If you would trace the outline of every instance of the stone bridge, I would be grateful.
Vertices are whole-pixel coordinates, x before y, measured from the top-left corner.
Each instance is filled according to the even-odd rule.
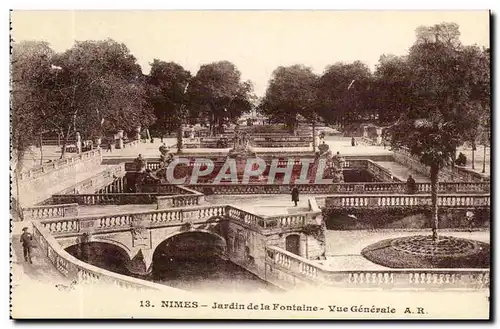
[[[197,241],[214,250],[217,255],[228,259],[261,277],[265,271],[265,248],[270,245],[279,247],[306,258],[317,259],[324,255],[325,249],[321,212],[312,198],[308,211],[291,215],[263,216],[252,214],[232,205],[199,206],[186,208],[174,208],[161,210],[107,215],[62,217],[33,222],[35,235],[46,249],[43,236],[49,235],[56,240],[62,250],[77,245],[88,243],[107,243],[119,248],[128,256],[125,266],[130,272],[140,275],[147,275],[152,269],[153,255],[159,245],[187,234],[197,236]],[[55,252],[55,259],[51,258],[51,252],[48,251],[48,257],[59,267],[63,258]]]

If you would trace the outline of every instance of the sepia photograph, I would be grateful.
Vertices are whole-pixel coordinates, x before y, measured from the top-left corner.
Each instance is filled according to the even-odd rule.
[[[492,129],[490,35],[491,13],[487,10],[438,11],[232,10],[11,10],[10,19],[10,317],[16,319],[214,319],[487,320],[491,318],[491,143]]]

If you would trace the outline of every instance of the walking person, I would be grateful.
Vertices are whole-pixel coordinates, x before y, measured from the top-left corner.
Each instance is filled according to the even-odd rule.
[[[291,192],[292,198],[292,202],[294,202],[294,203],[295,208],[298,204],[299,200],[299,191],[298,189],[294,184]]]
[[[352,137],[351,141],[351,145],[354,146],[356,146],[356,141],[354,137]]]
[[[23,249],[24,260],[30,264],[32,264],[31,253],[33,245],[32,244],[32,236],[28,231],[28,227],[24,227],[22,230],[23,232],[20,238],[20,242],[22,243]]]

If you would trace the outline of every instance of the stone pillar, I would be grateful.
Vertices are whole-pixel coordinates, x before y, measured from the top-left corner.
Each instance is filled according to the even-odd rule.
[[[135,138],[136,140],[140,140],[141,138],[141,126],[137,126],[135,129],[136,134]]]
[[[143,252],[142,250],[138,252],[138,253],[134,258],[130,260],[125,263],[125,267],[132,273],[136,275],[139,275],[144,276],[149,274],[152,272],[152,268],[151,259],[147,259],[143,256]]]
[[[76,135],[76,149],[78,154],[80,154],[82,151],[82,145],[81,136],[79,132],[77,132]]]
[[[377,137],[376,141],[377,145],[381,145],[382,143],[382,128],[376,128]]]
[[[123,139],[124,135],[124,131],[122,130],[118,130],[117,132],[118,142],[116,146],[116,148],[121,149],[125,148],[124,147]]]
[[[100,148],[101,142],[102,144],[102,140],[99,136],[98,138],[95,138],[95,142],[94,140],[96,148]]]
[[[300,238],[300,244],[299,248],[300,256],[306,258],[308,257],[307,242],[307,235],[301,235]]]

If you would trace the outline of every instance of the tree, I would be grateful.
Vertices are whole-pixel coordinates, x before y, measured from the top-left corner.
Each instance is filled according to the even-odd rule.
[[[338,63],[328,66],[318,82],[318,97],[321,101],[319,113],[326,121],[348,124],[359,120],[373,113],[372,88],[373,88],[372,75],[368,67],[363,63],[358,61],[348,64],[342,63]]]
[[[187,90],[189,102],[190,117],[208,119],[210,123],[211,130],[214,135],[217,126],[221,132],[225,122],[238,117],[243,113],[251,110],[252,90],[252,84],[248,81],[242,82],[240,72],[233,63],[226,61],[221,61],[202,65],[196,75],[192,79]]]
[[[260,105],[261,112],[269,117],[272,121],[284,123],[292,132],[296,127],[298,122],[297,118],[299,114],[314,122],[316,118],[315,114],[317,105],[316,102],[316,88],[317,78],[310,68],[302,65],[294,65],[287,67],[281,66],[274,70],[271,80]]]
[[[148,79],[148,94],[149,102],[152,106],[157,119],[154,128],[162,134],[177,130],[178,144],[177,146],[179,153],[182,149],[182,126],[185,116],[186,91],[191,76],[190,72],[186,70],[180,65],[173,62],[166,62],[155,59],[151,65],[151,70]]]
[[[26,150],[32,145],[37,144],[39,136],[47,129],[46,121],[51,119],[44,116],[44,109],[45,105],[49,99],[51,93],[50,89],[40,87],[50,78],[50,62],[55,53],[46,42],[24,41],[12,44],[11,65],[12,74],[11,78],[12,96],[11,100],[12,110],[12,128],[11,141],[15,155],[15,158],[19,160],[18,165],[22,166],[22,158]]]
[[[374,105],[377,110],[379,121],[380,123],[391,124],[397,121],[401,114],[405,109],[401,108],[401,104],[408,104],[412,99],[412,91],[411,87],[412,83],[408,69],[407,56],[382,55],[380,58],[374,74],[374,94],[378,96],[374,100]]]
[[[422,39],[418,37],[416,43],[411,47],[408,59],[408,72],[411,83],[412,96],[409,101],[400,100],[400,107],[408,110],[403,113],[399,121],[392,128],[392,142],[394,147],[405,147],[424,164],[430,167],[432,210],[432,236],[435,241],[438,237],[438,213],[437,196],[439,173],[441,169],[453,161],[456,148],[461,144],[472,129],[477,129],[477,125],[467,117],[467,113],[471,113],[476,110],[475,101],[471,96],[472,90],[472,84],[463,80],[467,78],[469,63],[466,51],[449,36],[455,25],[451,24],[449,29],[443,28],[432,31],[444,31],[443,35],[434,33],[435,38]],[[417,35],[421,31],[427,31],[427,28],[418,28]]]
[[[459,37],[460,37],[459,25],[455,23],[450,23],[444,22],[431,26],[421,26],[416,29],[416,44],[423,44],[430,43],[439,42],[443,44],[448,47],[455,48],[460,47],[461,45]]]
[[[39,136],[44,132],[45,126],[45,121],[42,114],[43,107],[48,95],[48,90],[39,88],[39,84],[47,78],[50,66],[49,64],[54,52],[46,42],[41,42],[25,41],[18,43],[11,40],[11,127],[10,135],[11,137],[11,165],[14,174],[13,176],[15,183],[17,205],[21,204],[18,186],[19,174],[23,167],[23,161],[25,154],[31,146],[36,144]],[[18,214],[22,215],[21,209],[16,209]]]
[[[64,156],[67,143],[72,133],[80,132],[84,138],[100,137],[107,133],[122,129],[130,131],[139,126],[146,126],[155,121],[151,110],[146,102],[145,84],[140,67],[125,45],[109,39],[102,41],[92,41],[76,42],[74,46],[65,52],[54,56],[52,66],[59,68],[51,76],[45,87],[50,88],[52,92],[50,101],[47,105],[48,116],[52,117],[57,124],[54,128],[60,129],[64,136],[61,157]]]

